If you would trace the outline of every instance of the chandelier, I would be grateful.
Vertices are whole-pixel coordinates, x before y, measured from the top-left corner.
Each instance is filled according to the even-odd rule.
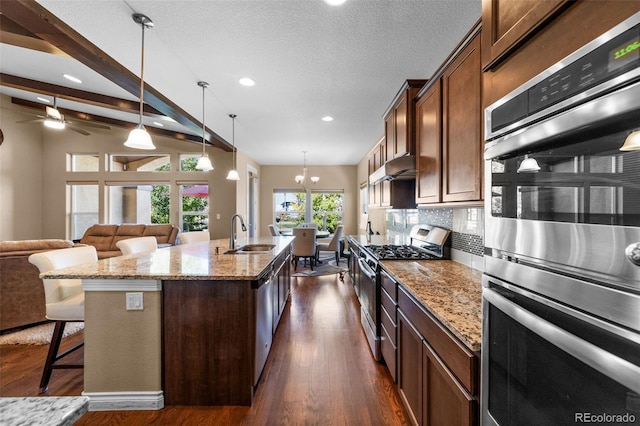
[[[308,151],[302,151],[304,156],[303,165],[303,174],[301,175],[296,175],[295,178],[296,183],[302,185],[306,192],[307,186],[307,179],[306,156],[306,152]],[[316,176],[312,176],[308,179],[312,182],[310,183],[316,184],[319,180],[320,178]]]

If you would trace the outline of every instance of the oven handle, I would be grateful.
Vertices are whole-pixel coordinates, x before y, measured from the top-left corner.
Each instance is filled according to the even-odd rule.
[[[586,341],[527,311],[490,288],[483,288],[483,298],[513,319],[551,343],[603,374],[635,392],[640,393],[640,367],[633,364]]]
[[[362,257],[358,258],[358,263],[362,272],[370,279],[375,280],[376,278],[376,273],[373,271]]]

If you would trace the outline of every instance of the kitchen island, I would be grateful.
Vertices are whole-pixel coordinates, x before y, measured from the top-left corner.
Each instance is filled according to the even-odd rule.
[[[85,296],[85,350],[84,395],[90,398],[90,410],[160,409],[165,405],[251,405],[253,394],[271,346],[272,339],[289,294],[289,263],[292,237],[279,236],[238,241],[237,247],[252,245],[260,251],[239,251],[227,254],[229,239],[169,247],[149,254],[123,256],[42,274],[41,278],[82,279]]]

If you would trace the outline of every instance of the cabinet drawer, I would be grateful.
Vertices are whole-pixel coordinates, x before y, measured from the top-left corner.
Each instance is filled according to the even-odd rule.
[[[388,332],[388,333],[395,347],[397,345],[396,336],[397,323],[392,319],[392,315],[395,317],[395,307],[392,314],[388,312],[384,306],[383,306],[381,310],[381,322]]]
[[[384,289],[382,289],[381,294],[381,301],[382,305],[386,310],[393,323],[395,327],[397,323],[396,304]]]
[[[383,358],[391,375],[393,379],[394,383],[397,382],[397,348],[393,342],[383,323],[383,325],[381,328],[382,335],[381,344],[381,350]],[[395,335],[395,330],[390,333]]]
[[[478,359],[475,354],[459,342],[457,338],[411,297],[401,285],[398,292],[398,307],[407,318],[457,378],[471,394],[478,395],[479,376]]]
[[[396,281],[391,278],[386,271],[382,270],[380,275],[381,277],[381,284],[383,289],[386,290],[391,299],[397,304],[397,289],[398,285],[397,285]]]

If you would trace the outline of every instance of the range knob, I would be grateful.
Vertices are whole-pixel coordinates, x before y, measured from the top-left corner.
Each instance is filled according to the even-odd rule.
[[[640,243],[635,243],[626,247],[625,252],[625,254],[628,260],[632,263],[637,266],[640,266]]]

